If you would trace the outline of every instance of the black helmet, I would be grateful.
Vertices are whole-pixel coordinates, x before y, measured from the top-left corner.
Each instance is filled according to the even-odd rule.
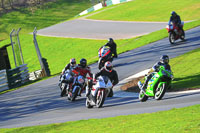
[[[108,39],[109,43],[113,43],[115,41],[111,38]]]
[[[113,66],[111,62],[109,61],[107,61],[104,66],[105,70],[109,72],[112,72]]]
[[[162,55],[160,58],[160,59],[163,63],[168,64],[169,62],[169,56],[167,55]]]
[[[172,16],[176,15],[176,13],[177,12],[173,11],[171,13]]]
[[[80,64],[84,69],[87,65],[87,60],[83,58],[80,60]]]

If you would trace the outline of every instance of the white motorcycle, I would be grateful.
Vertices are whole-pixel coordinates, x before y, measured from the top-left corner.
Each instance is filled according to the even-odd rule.
[[[95,106],[99,108],[103,106],[102,105],[104,104],[105,99],[108,95],[109,94],[111,89],[112,89],[112,84],[110,80],[107,76],[99,76],[97,79],[95,84],[93,85],[89,95],[86,98],[86,107],[89,108],[93,108],[91,107]]]

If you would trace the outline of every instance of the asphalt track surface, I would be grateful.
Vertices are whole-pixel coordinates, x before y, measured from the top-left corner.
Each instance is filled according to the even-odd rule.
[[[135,114],[155,112],[164,110],[168,110],[174,108],[178,108],[198,104],[200,104],[200,91],[194,91],[175,93],[166,93],[162,100],[158,101],[150,98],[147,102],[141,103],[138,99],[137,94],[134,93],[114,92],[116,94],[111,98],[107,98],[103,107],[99,109],[98,108],[88,109],[85,106],[85,99],[84,94],[74,102],[71,102],[66,99],[66,97],[61,98],[59,95],[61,90],[57,87],[59,77],[57,76],[46,80],[42,81],[26,87],[21,88],[17,90],[0,95],[0,128],[8,128],[29,126],[38,125],[42,125],[46,124],[80,120],[94,118],[99,118],[112,117],[122,115]],[[119,57],[113,61],[115,68],[118,71],[119,79],[122,80],[145,69],[149,68],[158,61],[160,56],[164,54],[168,54],[172,58],[197,48],[200,48],[200,27],[199,27],[186,31],[186,41],[182,42],[178,41],[175,45],[170,45],[167,38],[119,55]],[[93,72],[97,72],[97,64],[93,64],[91,67]]]
[[[115,21],[107,21],[95,20],[81,19],[78,19],[74,20],[68,21],[51,26],[40,30],[38,30],[38,35],[48,36],[61,37],[78,38],[99,39],[109,39],[107,38],[111,37],[114,39],[121,39],[130,38],[141,35],[148,34],[148,33],[162,29],[167,25],[167,22],[135,22]]]

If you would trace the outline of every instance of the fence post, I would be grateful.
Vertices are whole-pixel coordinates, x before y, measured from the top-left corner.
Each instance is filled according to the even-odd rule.
[[[16,42],[13,42],[12,38],[14,35],[13,34],[15,31],[15,29],[13,29],[10,34],[11,43],[12,47],[13,55],[14,57],[15,67],[17,67],[16,59],[14,49],[14,43]]]
[[[20,55],[22,62],[23,65],[24,63],[24,59],[23,58],[21,46],[19,38],[19,33],[21,29],[20,27],[17,32],[17,38],[20,51]]]
[[[47,73],[45,69],[44,64],[42,60],[42,58],[38,45],[36,37],[37,30],[35,26],[35,28],[33,32],[33,39],[36,50],[37,54],[40,64],[42,72],[42,76],[47,76]]]

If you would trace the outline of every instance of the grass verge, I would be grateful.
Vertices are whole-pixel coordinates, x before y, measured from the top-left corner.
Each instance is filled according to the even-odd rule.
[[[200,17],[198,14],[200,14],[200,1],[198,0],[189,0],[185,1],[179,0],[161,0],[163,1],[157,0],[136,0],[121,4],[120,5],[116,5],[110,6],[101,10],[101,12],[97,13],[97,12],[93,15],[88,16],[87,18],[91,19],[110,20],[134,21],[169,21],[169,18],[171,11],[175,11],[180,15],[182,20],[187,21],[185,20],[190,20],[199,19]],[[112,7],[115,6],[115,8]]]
[[[187,89],[200,88],[200,69],[200,62],[199,64],[200,56],[200,48],[198,49],[197,49],[182,55],[175,58],[171,60],[170,61],[170,62],[172,69],[173,73],[174,71],[174,76],[175,78],[173,82],[173,90],[180,90]]]
[[[29,33],[33,31],[34,27],[38,27],[36,28],[39,29],[53,25],[60,22],[65,21],[72,18],[79,13],[84,10],[91,6],[91,2],[88,0],[58,0],[55,2],[50,2],[43,4],[45,5],[35,7],[33,8],[20,8],[15,11],[0,16],[0,40],[7,39],[12,29],[18,29],[20,26],[23,30],[19,32],[22,34],[25,33]]]
[[[0,129],[1,133],[11,133],[13,132],[18,133],[41,132],[50,132],[52,133],[57,132],[61,133],[68,132],[93,132],[91,133],[98,132],[152,132],[199,132],[200,130],[200,119],[199,115],[200,105],[196,105],[192,106],[183,108],[178,108],[180,109],[175,108],[168,111],[165,111],[153,113],[147,113],[143,114],[135,115],[120,116],[100,119],[93,119],[76,121],[72,122],[60,123],[46,125],[40,126],[25,127],[19,128],[4,129]]]

